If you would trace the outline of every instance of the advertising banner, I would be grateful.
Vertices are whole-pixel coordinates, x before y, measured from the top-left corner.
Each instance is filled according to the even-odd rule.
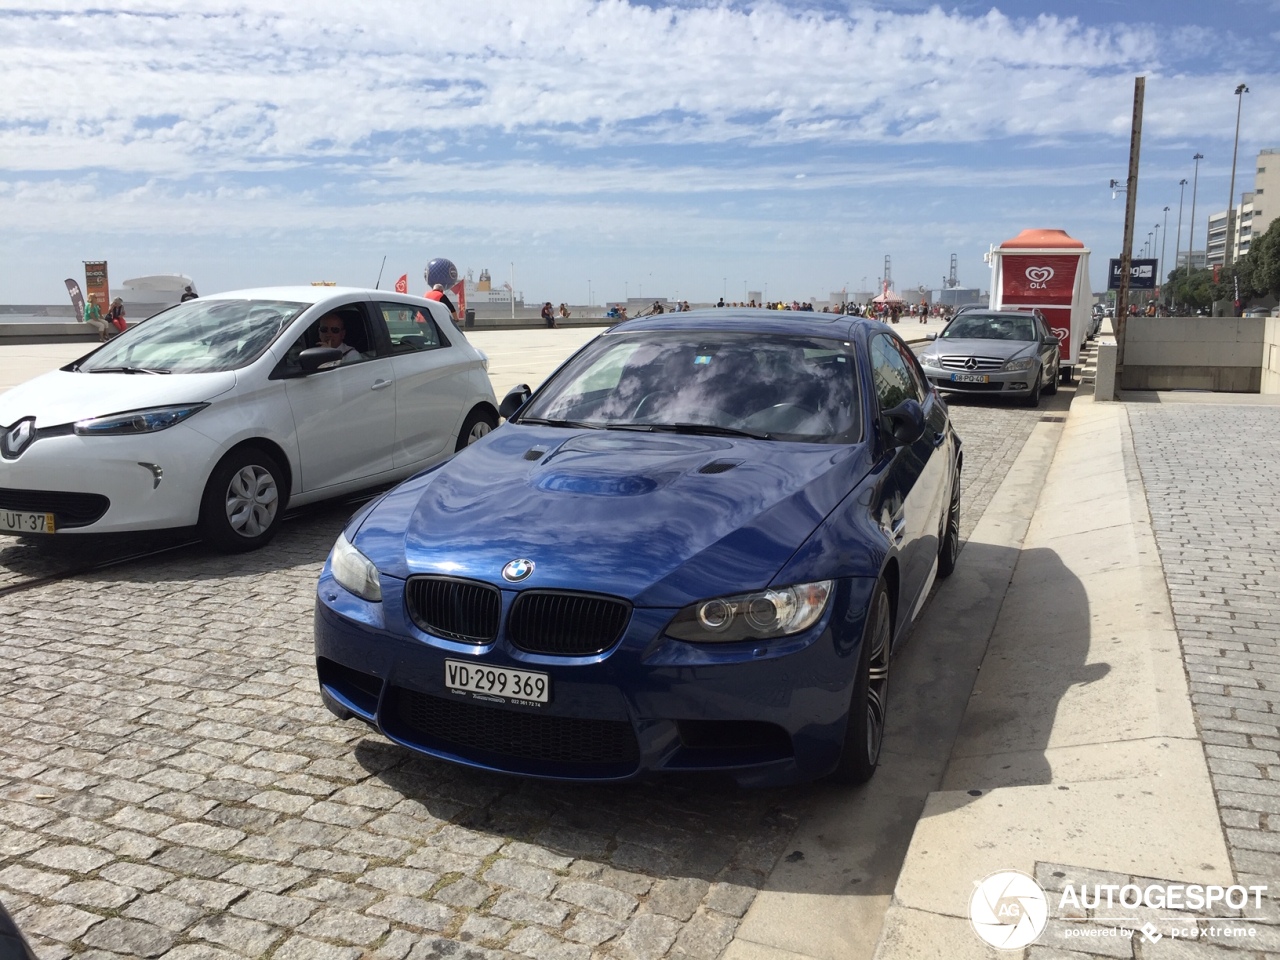
[[[87,297],[97,303],[105,312],[110,303],[110,295],[106,261],[85,261],[86,293]]]
[[[1060,305],[1070,307],[1075,291],[1076,273],[1081,258],[1077,255],[1029,254],[1025,255],[1006,253],[1003,258],[1002,270],[1003,284],[1001,302],[1007,305]]]
[[[1141,289],[1154,290],[1157,284],[1158,259],[1130,259],[1130,289]],[[1120,290],[1121,283],[1122,259],[1109,259],[1109,275],[1108,290]]]
[[[65,282],[75,313],[75,317],[76,321],[83,321],[85,314],[85,300],[79,284],[75,279],[67,278]]]

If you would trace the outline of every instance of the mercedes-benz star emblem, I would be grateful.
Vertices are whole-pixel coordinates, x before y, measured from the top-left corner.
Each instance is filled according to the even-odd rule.
[[[522,581],[530,576],[533,571],[535,565],[533,561],[528,559],[516,559],[507,563],[502,570],[502,575],[505,580],[512,582]]]
[[[967,369],[972,370],[977,369],[978,363],[975,357],[970,357],[965,360],[964,365]]]

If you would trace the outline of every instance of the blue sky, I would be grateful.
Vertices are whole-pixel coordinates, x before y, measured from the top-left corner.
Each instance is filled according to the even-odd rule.
[[[1280,147],[1280,1],[918,3],[581,0],[418,2],[137,0],[124,7],[0,1],[0,302],[62,302],[64,276],[82,276],[81,260],[108,259],[113,283],[147,273],[186,272],[203,291],[320,279],[372,286],[385,254],[384,285],[404,272],[419,293],[424,265],[434,256],[514,282],[530,301],[600,302],[625,296],[741,299],[747,289],[798,300],[876,285],[888,255],[899,291],[939,286],[955,253],[962,285],[987,287],[986,249],[1028,227],[1063,227],[1092,249],[1095,289],[1121,242],[1124,204],[1107,182],[1126,177],[1134,76],[1147,76],[1137,230],[1139,247],[1151,232],[1172,264],[1182,178],[1184,250],[1192,206],[1193,153],[1203,153],[1196,192],[1196,248],[1203,248],[1206,213],[1226,208],[1239,82],[1246,83],[1235,194],[1250,189],[1258,150]]]

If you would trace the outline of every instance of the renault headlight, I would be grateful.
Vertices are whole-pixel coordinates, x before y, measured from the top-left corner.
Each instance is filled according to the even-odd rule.
[[[133,435],[161,431],[189,418],[207,407],[209,403],[196,403],[143,409],[81,420],[73,423],[74,434],[83,436]]]
[[[370,602],[381,602],[382,598],[378,571],[375,565],[346,539],[344,535],[340,535],[331,551],[330,560],[330,567],[335,580],[349,592]]]
[[[787,636],[802,632],[812,626],[822,615],[833,591],[834,581],[827,580],[817,582],[698,601],[682,609],[664,631],[674,638],[694,642],[730,642],[746,640],[761,640]]]
[[[1035,361],[1031,358],[1024,358],[1007,361],[1003,368],[1005,372],[1013,372],[1026,370],[1032,367]]]

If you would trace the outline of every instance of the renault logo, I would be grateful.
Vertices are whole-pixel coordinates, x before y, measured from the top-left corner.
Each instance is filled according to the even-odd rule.
[[[17,423],[3,435],[3,442],[0,446],[0,452],[7,458],[17,458],[35,437],[34,418],[27,418]]]
[[[522,581],[529,577],[533,571],[535,565],[533,561],[528,559],[515,559],[506,564],[502,571],[503,578],[510,582],[517,582]]]

